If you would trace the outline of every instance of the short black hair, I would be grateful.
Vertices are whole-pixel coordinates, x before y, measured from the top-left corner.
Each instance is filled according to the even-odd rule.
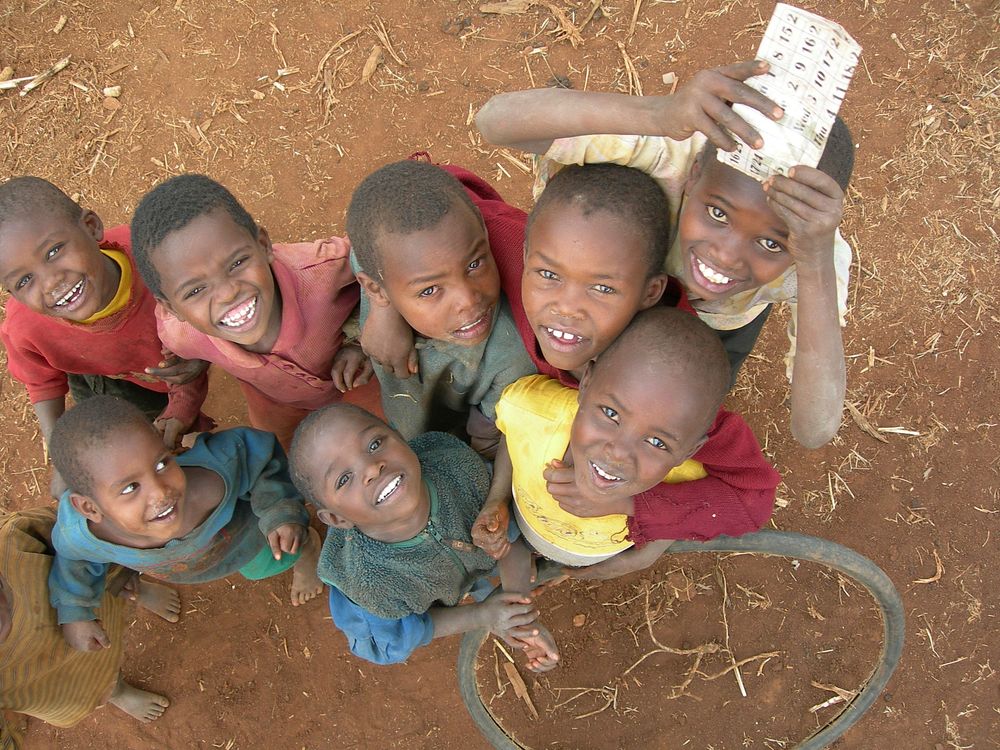
[[[357,262],[363,272],[377,280],[381,279],[379,240],[384,233],[407,234],[435,227],[456,205],[466,205],[478,219],[480,214],[468,193],[456,177],[440,167],[428,162],[410,159],[387,164],[367,176],[354,190],[347,213],[346,229]]]
[[[833,124],[826,144],[816,168],[820,171],[830,176],[842,190],[846,192],[853,172],[855,157],[855,150],[852,136],[848,128],[842,119],[837,115]],[[703,150],[702,159],[716,159],[716,147],[708,141]]]
[[[536,203],[528,219],[526,235],[530,237],[531,228],[538,217],[554,205],[574,205],[586,216],[603,211],[615,216],[641,233],[644,239],[648,272],[647,278],[662,273],[669,245],[671,229],[668,198],[655,180],[641,170],[614,164],[596,164],[572,165],[563,168],[549,181]]]
[[[292,481],[305,500],[321,508],[323,503],[319,500],[315,478],[305,468],[307,454],[312,446],[321,427],[333,417],[343,414],[354,414],[383,422],[378,416],[359,406],[346,402],[338,402],[324,407],[309,414],[296,428],[288,454],[289,470]]]
[[[217,209],[224,209],[237,225],[243,228],[254,238],[258,238],[258,227],[251,216],[229,190],[215,180],[201,174],[184,174],[169,179],[154,188],[143,197],[137,207],[131,225],[131,237],[132,249],[136,265],[147,287],[158,298],[164,298],[161,283],[161,278],[152,261],[152,255],[170,233],[182,229],[194,220]]]
[[[64,413],[56,422],[49,439],[48,449],[53,465],[71,490],[82,495],[93,496],[94,480],[88,467],[87,456],[96,449],[105,449],[110,435],[134,426],[154,430],[148,419],[138,407],[122,398],[103,395],[98,395],[86,399]]]
[[[8,180],[0,184],[0,228],[6,222],[28,216],[36,216],[42,219],[55,215],[76,223],[80,218],[84,209],[48,180],[33,176],[20,176]]]
[[[730,387],[731,372],[728,357],[718,334],[695,315],[676,308],[658,305],[638,313],[622,333],[597,359],[594,367],[598,368],[617,352],[627,353],[636,363],[642,362],[651,368],[666,388],[672,388],[679,383],[695,383],[701,389],[711,408],[706,411],[705,431],[709,428]]]

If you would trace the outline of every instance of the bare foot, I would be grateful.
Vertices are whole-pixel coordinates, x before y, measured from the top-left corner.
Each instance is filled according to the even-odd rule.
[[[142,690],[126,683],[119,675],[118,682],[109,700],[110,703],[141,722],[146,723],[156,720],[164,713],[170,702],[165,696]]]
[[[293,568],[293,576],[291,592],[291,602],[293,606],[298,606],[318,596],[323,590],[323,585],[317,575],[317,567],[321,544],[319,536],[315,529],[309,527],[306,544],[301,548],[301,554]]]
[[[140,606],[173,623],[179,620],[181,605],[179,594],[171,587],[139,577],[134,582],[126,585],[130,598]]]

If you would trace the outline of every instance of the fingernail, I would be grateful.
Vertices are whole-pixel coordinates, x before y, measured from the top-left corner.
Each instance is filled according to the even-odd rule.
[[[783,110],[779,108],[775,108],[773,111],[772,116],[775,120],[780,119],[783,115]]]
[[[761,149],[763,146],[763,140],[759,138],[755,140],[753,144],[753,148],[757,149]]]

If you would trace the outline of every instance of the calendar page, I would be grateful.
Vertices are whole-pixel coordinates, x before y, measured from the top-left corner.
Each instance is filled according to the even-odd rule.
[[[837,113],[859,60],[861,47],[842,27],[820,16],[780,2],[775,8],[756,56],[770,65],[768,73],[748,79],[747,84],[761,92],[784,110],[781,121],[774,121],[749,106],[736,104],[733,109],[759,132],[764,142],[762,150],[752,149],[737,138],[737,148],[731,152],[717,151],[718,160],[760,181],[775,173],[787,174],[789,168],[799,164],[815,167],[818,163]]]

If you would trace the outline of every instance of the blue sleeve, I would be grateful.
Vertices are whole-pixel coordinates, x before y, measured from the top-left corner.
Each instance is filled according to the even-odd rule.
[[[429,643],[433,637],[433,624],[429,614],[411,614],[399,619],[385,619],[370,613],[355,603],[332,585],[329,589],[329,605],[334,624],[346,635],[351,653],[366,660],[380,665],[400,663],[406,660],[416,649]]]
[[[281,445],[273,434],[249,428],[234,428],[208,436],[206,441],[212,445],[213,454],[220,446],[226,454],[230,464],[227,468],[226,475],[240,498],[249,499],[254,513],[258,518],[261,532],[265,536],[280,526],[290,523],[308,526],[309,517],[300,493],[294,486],[289,475],[288,462]]]
[[[56,609],[59,624],[96,620],[96,609],[100,606],[105,587],[108,564],[92,562],[80,558],[87,552],[74,543],[57,520],[52,533],[52,541],[56,551],[48,579],[50,605]]]

